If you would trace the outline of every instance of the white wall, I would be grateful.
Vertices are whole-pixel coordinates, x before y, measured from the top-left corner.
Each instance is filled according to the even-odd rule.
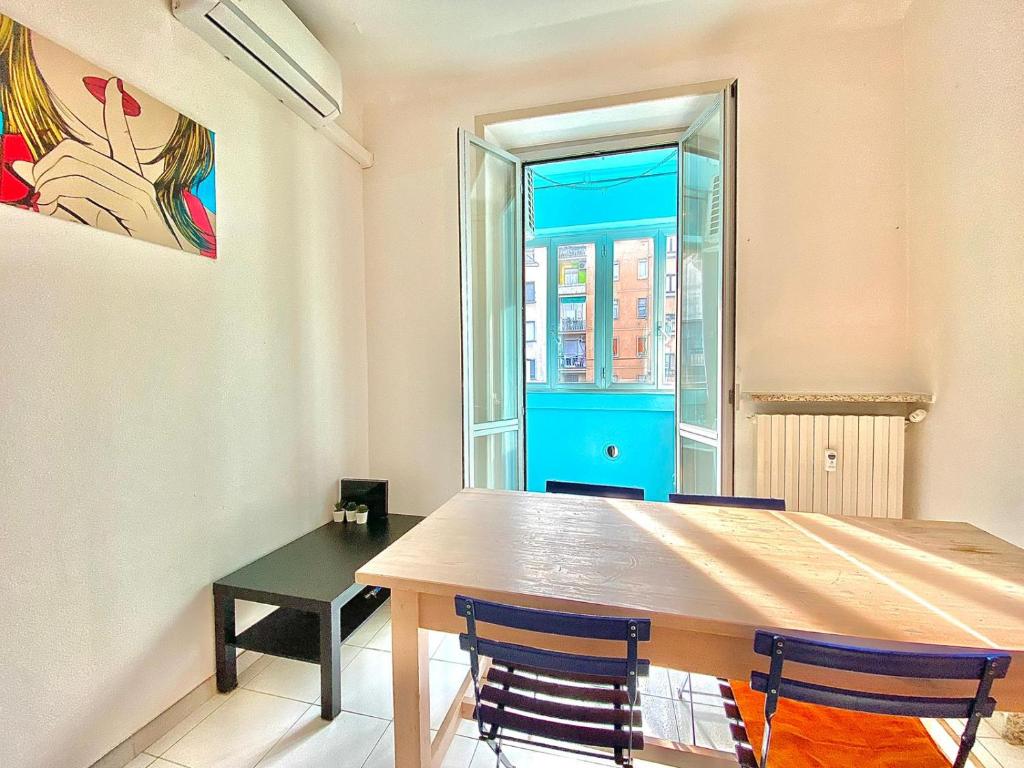
[[[394,505],[405,512],[428,513],[461,486],[459,285],[456,128],[471,128],[477,114],[730,77],[739,78],[738,286],[738,389],[903,390],[907,381],[906,265],[902,227],[905,170],[901,38],[899,20],[837,18],[819,10],[805,17],[792,15],[738,29],[722,29],[702,42],[681,42],[671,57],[647,51],[639,41],[598,60],[588,56],[538,71],[511,70],[497,77],[412,85],[412,95],[388,93],[386,102],[365,105],[365,130],[378,162],[365,176],[370,405],[371,473],[392,479]],[[737,419],[738,490],[753,491],[751,425]]]
[[[2,1],[1,10],[190,115],[217,132],[219,261],[209,260],[0,206],[0,575],[3,629],[0,633],[0,765],[21,768],[78,768],[90,764],[213,673],[212,580],[324,522],[340,475],[367,472],[366,389],[361,177],[357,166],[172,18],[166,0]]]
[[[1024,545],[1024,353],[1024,53],[1024,9],[1019,0],[916,0],[906,19],[909,295],[915,365],[921,387],[935,391],[938,401],[908,443],[908,509],[923,517],[967,520],[1017,544]]]

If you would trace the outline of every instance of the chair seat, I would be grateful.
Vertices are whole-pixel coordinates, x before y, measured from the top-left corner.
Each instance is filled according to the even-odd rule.
[[[913,718],[861,713],[781,699],[773,721],[770,768],[950,768],[950,763],[934,743],[920,720]],[[752,690],[747,683],[736,681],[729,683],[721,682],[727,716],[735,721],[733,735],[737,742],[737,755],[740,766],[758,768],[751,758],[760,759],[763,734],[765,696]]]
[[[481,687],[479,717],[487,725],[495,725],[504,730],[573,744],[614,749],[627,749],[630,744],[628,699],[624,680],[587,676],[585,680],[562,674],[556,676],[567,683],[543,678],[557,677],[545,671],[528,668],[511,668],[495,665],[490,668]],[[638,750],[643,748],[642,716],[639,707],[635,707],[633,715],[632,748]],[[529,676],[537,673],[541,678]]]

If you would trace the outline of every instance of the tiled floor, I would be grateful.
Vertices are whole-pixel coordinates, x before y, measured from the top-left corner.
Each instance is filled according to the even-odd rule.
[[[386,604],[347,639],[343,647],[342,715],[329,723],[320,718],[318,666],[246,652],[239,659],[239,689],[229,694],[218,694],[129,764],[131,768],[394,768],[391,686],[391,629],[389,608]],[[718,698],[718,687],[713,678],[656,668],[643,685],[645,730],[654,735],[727,750],[733,747]],[[431,728],[438,727],[467,672],[467,663],[455,636],[432,633],[430,642]],[[473,738],[474,725],[464,722],[448,753],[444,768],[490,768],[496,763],[492,752]],[[1024,749],[1009,746],[990,729],[984,732],[975,753],[985,768],[1024,768]],[[507,749],[517,768],[592,768],[593,762],[512,746]],[[654,765],[638,761],[638,767]]]

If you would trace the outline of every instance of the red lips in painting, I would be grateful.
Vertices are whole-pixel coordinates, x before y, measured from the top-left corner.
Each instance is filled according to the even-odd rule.
[[[108,80],[99,77],[91,76],[83,77],[83,82],[87,90],[101,103],[105,103],[106,99],[105,93]],[[117,85],[118,89],[122,95],[122,103],[124,114],[129,117],[138,117],[141,113],[141,106],[138,101],[124,90],[124,85],[122,79],[117,79]]]

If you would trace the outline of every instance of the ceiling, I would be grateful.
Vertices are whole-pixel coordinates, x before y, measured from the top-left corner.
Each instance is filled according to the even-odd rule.
[[[484,137],[506,149],[515,150],[558,143],[580,143],[605,137],[666,132],[679,132],[690,124],[715,102],[715,93],[700,95],[696,94],[625,103],[604,107],[542,115],[488,124]]]
[[[397,88],[424,79],[440,80],[541,65],[552,61],[616,54],[624,49],[679,50],[684,41],[710,37],[722,29],[768,17],[779,17],[810,11],[818,17],[826,7],[843,23],[900,18],[910,0],[285,0],[341,64],[347,81],[362,98],[372,97],[374,88]]]

